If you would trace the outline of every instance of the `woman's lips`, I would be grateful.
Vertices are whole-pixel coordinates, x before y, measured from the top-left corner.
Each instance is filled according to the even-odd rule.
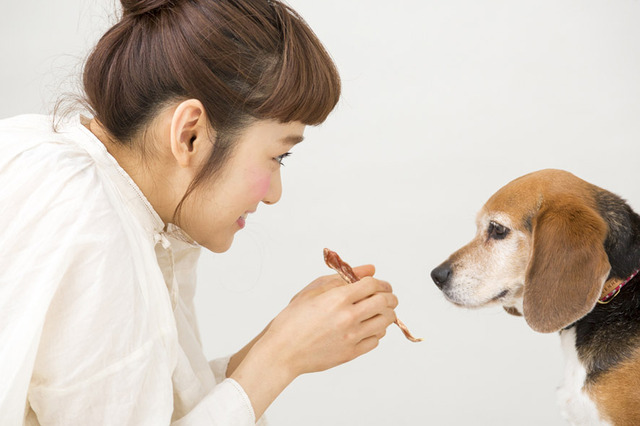
[[[244,228],[246,224],[246,220],[249,214],[254,213],[256,212],[257,208],[258,207],[255,207],[251,210],[245,211],[237,220],[236,222],[240,228],[240,229]]]
[[[246,223],[246,219],[249,213],[250,212],[247,212],[242,215],[242,216],[238,218],[236,222],[240,228],[241,229],[245,227]]]

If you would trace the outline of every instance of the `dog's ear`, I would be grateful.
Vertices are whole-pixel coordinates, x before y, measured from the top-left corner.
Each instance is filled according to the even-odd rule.
[[[524,316],[530,327],[536,331],[547,333],[557,331],[575,322],[591,311],[601,294],[602,288],[610,270],[610,265],[604,247],[608,227],[600,215],[580,199],[572,197],[555,200],[546,200],[533,220],[533,241],[532,252],[527,269],[524,290]]]

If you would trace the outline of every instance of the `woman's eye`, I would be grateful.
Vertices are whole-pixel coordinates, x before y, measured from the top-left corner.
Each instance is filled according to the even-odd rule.
[[[504,239],[508,234],[510,230],[502,225],[498,223],[494,222],[490,222],[488,230],[488,237],[494,239]]]
[[[291,154],[291,152],[287,152],[279,156],[274,158],[274,159],[280,166],[284,166],[284,159],[290,156]]]

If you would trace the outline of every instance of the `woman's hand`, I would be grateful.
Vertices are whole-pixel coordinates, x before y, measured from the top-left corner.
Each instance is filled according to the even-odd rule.
[[[317,279],[295,296],[290,303],[272,322],[263,337],[265,344],[271,344],[279,348],[280,357],[285,359],[294,376],[306,373],[325,370],[351,360],[375,348],[386,332],[386,328],[396,319],[394,310],[398,303],[389,283],[372,277],[374,271],[371,265],[353,269],[362,280],[348,286],[338,275],[325,276]]]
[[[287,385],[301,374],[325,370],[349,361],[375,348],[386,333],[386,329],[396,318],[394,310],[398,303],[389,283],[372,277],[374,269],[370,264],[353,269],[362,280],[348,285],[337,275],[320,277],[297,294],[286,308],[274,319],[248,352],[240,364],[230,376],[241,384],[251,399],[257,418]]]

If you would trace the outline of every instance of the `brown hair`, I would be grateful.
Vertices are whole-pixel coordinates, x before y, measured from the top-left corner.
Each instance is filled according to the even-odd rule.
[[[183,202],[199,184],[216,175],[230,154],[237,132],[256,119],[275,119],[281,122],[299,121],[309,125],[321,124],[334,108],[340,96],[340,79],[334,63],[312,30],[294,10],[277,0],[121,0],[123,11],[122,19],[104,34],[86,61],[83,76],[84,91],[90,112],[117,143],[128,144],[142,132],[159,111],[171,101],[194,98],[202,101],[208,119],[217,135],[210,158],[187,190],[174,215],[176,221]]]

